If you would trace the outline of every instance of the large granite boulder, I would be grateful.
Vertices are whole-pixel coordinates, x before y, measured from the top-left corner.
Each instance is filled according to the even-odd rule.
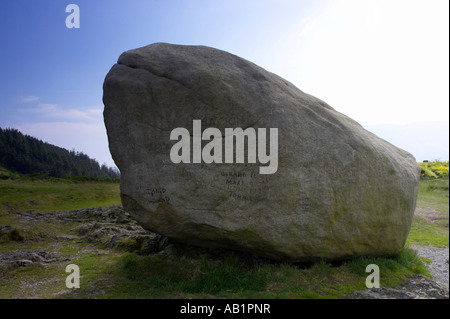
[[[413,156],[370,133],[353,120],[338,112],[321,100],[303,92],[287,81],[239,57],[217,49],[201,46],[186,46],[157,43],[123,53],[107,75],[104,84],[104,116],[111,154],[121,173],[121,197],[124,208],[145,228],[180,242],[207,247],[220,247],[240,250],[279,260],[300,261],[323,259],[341,259],[359,255],[394,255],[403,248],[412,222],[419,182],[420,169]]]

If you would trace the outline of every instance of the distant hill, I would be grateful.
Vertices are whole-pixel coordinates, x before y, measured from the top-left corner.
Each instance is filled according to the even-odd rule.
[[[120,172],[116,169],[101,165],[95,160],[90,158],[85,154],[81,152],[70,151],[50,144],[36,138],[23,134],[17,130],[9,128],[5,129],[0,128],[0,165],[9,170],[22,174],[33,174],[46,175],[59,178],[74,176],[79,176],[93,178],[107,178],[116,179],[120,178]]]

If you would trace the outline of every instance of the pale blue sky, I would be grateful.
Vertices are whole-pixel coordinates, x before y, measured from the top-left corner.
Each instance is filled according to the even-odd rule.
[[[82,151],[101,162],[113,165],[108,149],[102,115],[102,86],[104,77],[123,51],[156,42],[205,45],[228,51],[247,59],[285,78],[307,93],[313,94],[384,138],[409,151],[420,161],[426,158],[448,160],[449,72],[449,2],[445,0],[231,0],[191,0],[115,1],[7,0],[0,3],[0,127],[15,127],[21,131],[62,147]],[[66,5],[76,3],[80,9],[80,29],[66,29]],[[425,141],[435,140],[440,135],[444,148]],[[432,133],[429,125],[440,129]]]

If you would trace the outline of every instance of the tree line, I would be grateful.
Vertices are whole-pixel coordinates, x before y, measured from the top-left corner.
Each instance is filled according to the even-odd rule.
[[[120,178],[120,172],[115,168],[107,167],[105,164],[101,165],[95,160],[81,152],[70,151],[60,147],[55,146],[33,137],[23,134],[16,129],[8,128],[4,129],[0,128],[0,165],[12,171],[23,174],[32,174],[45,175],[58,178],[63,178],[77,176],[77,177],[98,178],[107,178],[116,179]]]

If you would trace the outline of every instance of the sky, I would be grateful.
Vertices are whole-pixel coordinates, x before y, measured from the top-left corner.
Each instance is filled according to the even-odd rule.
[[[449,160],[449,0],[179,0],[131,0],[125,1],[83,0],[13,0],[0,2],[0,128],[10,127],[66,149],[80,151],[109,166],[115,166],[109,152],[106,131],[103,121],[102,87],[105,76],[122,52],[157,42],[210,46],[233,53],[285,78],[303,91],[319,98],[381,137],[413,154],[417,160]],[[68,4],[77,4],[80,11],[79,28],[66,28],[66,18],[72,13],[65,10]]]

